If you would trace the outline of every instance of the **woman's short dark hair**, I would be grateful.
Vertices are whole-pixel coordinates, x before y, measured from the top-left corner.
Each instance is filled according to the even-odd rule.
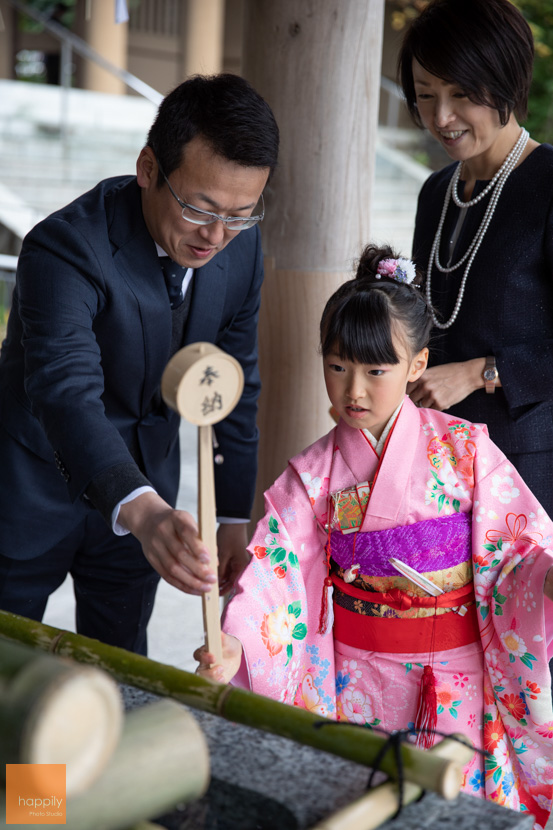
[[[501,124],[505,125],[513,112],[521,119],[526,118],[529,91],[532,78],[534,47],[531,29],[521,13],[509,0],[433,0],[412,23],[405,36],[398,60],[398,74],[410,114],[418,126],[422,126],[417,107],[412,68],[413,58],[431,74],[449,83],[456,84],[476,103],[489,106],[497,110]]]
[[[323,312],[320,327],[321,350],[323,357],[335,352],[341,359],[366,364],[396,364],[401,361],[393,341],[400,339],[412,357],[429,344],[432,319],[423,291],[414,284],[402,283],[384,276],[377,277],[377,267],[382,260],[398,258],[391,248],[367,245],[360,258],[355,278],[342,284],[328,301]]]
[[[279,144],[279,131],[271,108],[256,90],[244,78],[228,73],[211,76],[196,75],[183,82],[164,98],[148,135],[147,144],[153,151],[163,172],[168,176],[182,164],[185,145],[198,135],[210,144],[214,152],[226,159],[247,167],[267,167],[272,174],[277,163]],[[158,186],[164,184],[163,175],[158,173]]]

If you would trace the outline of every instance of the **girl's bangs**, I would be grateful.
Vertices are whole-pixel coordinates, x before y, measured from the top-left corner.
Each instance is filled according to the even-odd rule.
[[[334,310],[326,324],[322,347],[323,357],[334,352],[343,360],[370,365],[397,364],[399,360],[393,341],[389,315],[385,308],[369,308],[362,300],[362,294],[347,299],[346,303]]]

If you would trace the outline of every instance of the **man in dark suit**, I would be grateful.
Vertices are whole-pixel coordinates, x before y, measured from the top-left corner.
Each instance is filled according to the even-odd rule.
[[[257,320],[263,274],[259,227],[264,211],[262,192],[278,158],[278,129],[269,106],[247,82],[236,76],[195,77],[181,84],[163,101],[137,162],[137,175],[108,179],[37,225],[23,241],[7,335],[0,358],[0,608],[41,620],[49,596],[72,573],[77,603],[77,631],[146,654],[146,629],[160,575],[181,590],[197,594],[207,591],[215,578],[192,516],[174,509],[179,479],[178,415],[167,408],[160,395],[160,377],[171,355],[188,342],[209,341],[238,358],[245,373],[245,388],[237,408],[215,428],[219,465],[215,467],[220,581],[227,590],[245,564],[246,525],[254,493],[257,445],[256,410],[259,385],[257,362]]]

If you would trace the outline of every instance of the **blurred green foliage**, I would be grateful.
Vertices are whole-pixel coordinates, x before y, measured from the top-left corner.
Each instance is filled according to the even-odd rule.
[[[533,32],[535,45],[535,55],[533,79],[529,101],[529,113],[525,125],[534,139],[541,142],[548,142],[553,143],[553,0],[516,0],[515,4],[525,16]]]
[[[77,0],[26,0],[27,5],[67,27],[71,29],[75,16],[75,8]],[[24,15],[19,15],[19,22],[20,28],[24,31],[35,33],[43,31],[43,26],[39,23]]]

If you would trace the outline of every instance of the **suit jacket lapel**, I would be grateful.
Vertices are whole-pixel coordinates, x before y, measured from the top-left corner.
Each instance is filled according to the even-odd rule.
[[[186,331],[185,344],[201,341],[216,342],[226,298],[227,282],[226,275],[228,267],[228,253],[226,249],[219,253],[207,264],[195,270],[193,292]]]
[[[138,305],[144,340],[145,381],[143,389],[143,403],[147,404],[151,399],[162,372],[169,358],[172,331],[170,306],[167,297],[167,292],[160,266],[155,244],[146,227],[142,213],[140,190],[134,179],[114,194],[113,209],[108,212],[108,222],[111,217],[110,237],[114,251],[114,264],[119,274],[134,295]]]
[[[114,252],[114,263],[121,277],[136,297],[143,329],[145,370],[144,401],[148,402],[154,393],[151,384],[159,385],[159,379],[169,359],[172,330],[171,312],[167,297],[167,292],[154,242],[148,231],[143,218],[140,189],[134,178],[115,192],[106,207],[110,238]],[[227,284],[226,276],[229,265],[228,252],[225,248],[208,263],[195,271],[193,293],[186,332],[185,343],[200,341],[214,342],[217,338],[226,298]]]

